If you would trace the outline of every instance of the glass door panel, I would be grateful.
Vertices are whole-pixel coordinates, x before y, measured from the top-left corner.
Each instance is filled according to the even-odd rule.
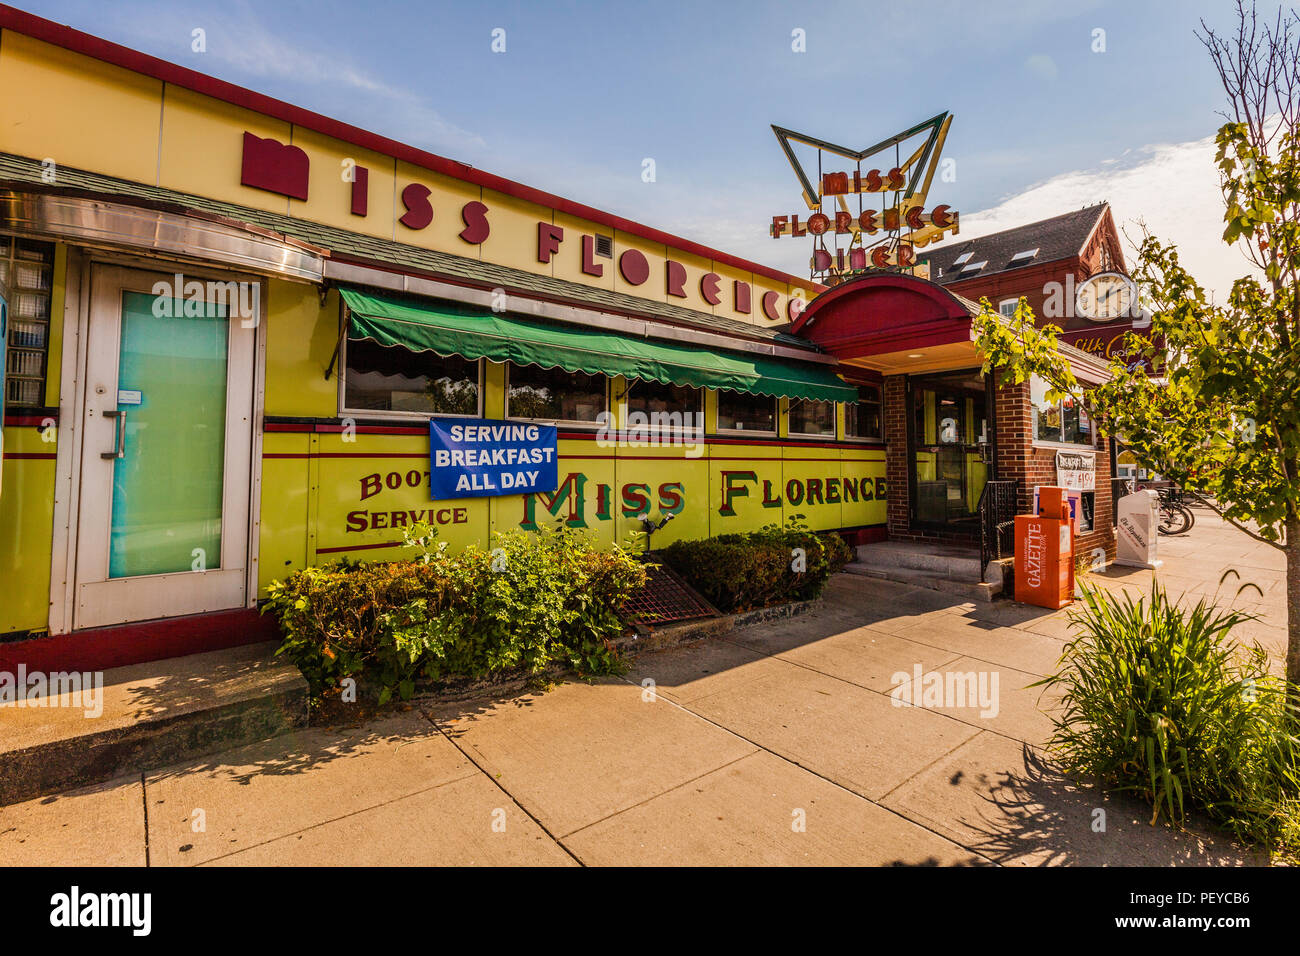
[[[128,291],[122,295],[118,385],[118,407],[121,456],[114,461],[110,540],[110,578],[220,567],[221,547],[229,322],[223,305],[160,299],[150,294]]]

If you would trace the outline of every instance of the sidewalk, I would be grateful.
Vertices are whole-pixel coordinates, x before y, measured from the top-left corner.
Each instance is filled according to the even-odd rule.
[[[426,703],[353,727],[315,728],[95,788],[0,808],[0,858],[6,865],[499,864],[1240,865],[1268,862],[1209,831],[1148,826],[1149,808],[1070,785],[1040,761],[1052,701],[1025,686],[1053,669],[1067,634],[1064,614],[1002,602],[956,603],[951,595],[843,574],[832,581],[820,612],[740,631],[690,648],[644,655],[624,678],[565,684],[543,694],[467,703]],[[1212,593],[1224,568],[1233,566],[1264,590],[1237,603],[1266,615],[1250,632],[1272,650],[1285,646],[1281,556],[1198,508],[1196,527],[1182,539],[1161,539],[1162,579],[1174,592]],[[998,706],[897,707],[889,694],[897,671],[911,675],[921,673],[998,675]],[[1115,568],[1100,577],[1108,586],[1136,589],[1149,583],[1150,573]]]

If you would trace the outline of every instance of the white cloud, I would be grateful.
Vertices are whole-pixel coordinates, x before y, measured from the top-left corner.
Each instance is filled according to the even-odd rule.
[[[1173,144],[1155,144],[1127,150],[1121,156],[1103,161],[1096,168],[1070,171],[1041,182],[991,208],[962,216],[960,239],[974,238],[1040,220],[1104,200],[1109,201],[1131,262],[1135,252],[1128,240],[1140,241],[1142,221],[1154,236],[1178,246],[1181,262],[1196,279],[1222,302],[1234,280],[1253,271],[1253,267],[1240,251],[1222,243],[1223,205],[1214,158],[1214,136]]]

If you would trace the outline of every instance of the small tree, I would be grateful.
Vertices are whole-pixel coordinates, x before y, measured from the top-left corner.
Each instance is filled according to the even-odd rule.
[[[1038,328],[1024,300],[1009,323],[1000,320],[987,301],[976,323],[977,346],[985,356],[985,372],[997,367],[1011,383],[1035,374],[1049,383],[1049,399],[1070,395],[1084,404],[1109,434],[1121,436],[1140,463],[1209,498],[1208,504],[1247,534],[1284,552],[1286,559],[1288,639],[1286,670],[1292,693],[1300,697],[1300,127],[1300,17],[1292,10],[1261,26],[1254,11],[1238,0],[1238,31],[1227,41],[1202,23],[1201,37],[1220,75],[1230,106],[1217,136],[1217,158],[1225,207],[1223,242],[1243,250],[1265,279],[1238,278],[1224,303],[1215,303],[1180,264],[1176,247],[1143,232],[1134,273],[1150,316],[1150,328],[1127,336],[1127,345],[1153,362],[1153,372],[1112,361],[1111,380],[1098,387],[1082,387],[1057,349],[1057,326]]]

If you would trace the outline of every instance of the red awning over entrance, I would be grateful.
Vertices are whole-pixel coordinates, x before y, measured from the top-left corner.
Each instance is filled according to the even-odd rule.
[[[971,320],[980,307],[929,281],[902,272],[866,275],[834,287],[813,299],[791,327],[792,334],[808,339],[844,363],[888,373],[962,367],[980,363],[972,341]]]

